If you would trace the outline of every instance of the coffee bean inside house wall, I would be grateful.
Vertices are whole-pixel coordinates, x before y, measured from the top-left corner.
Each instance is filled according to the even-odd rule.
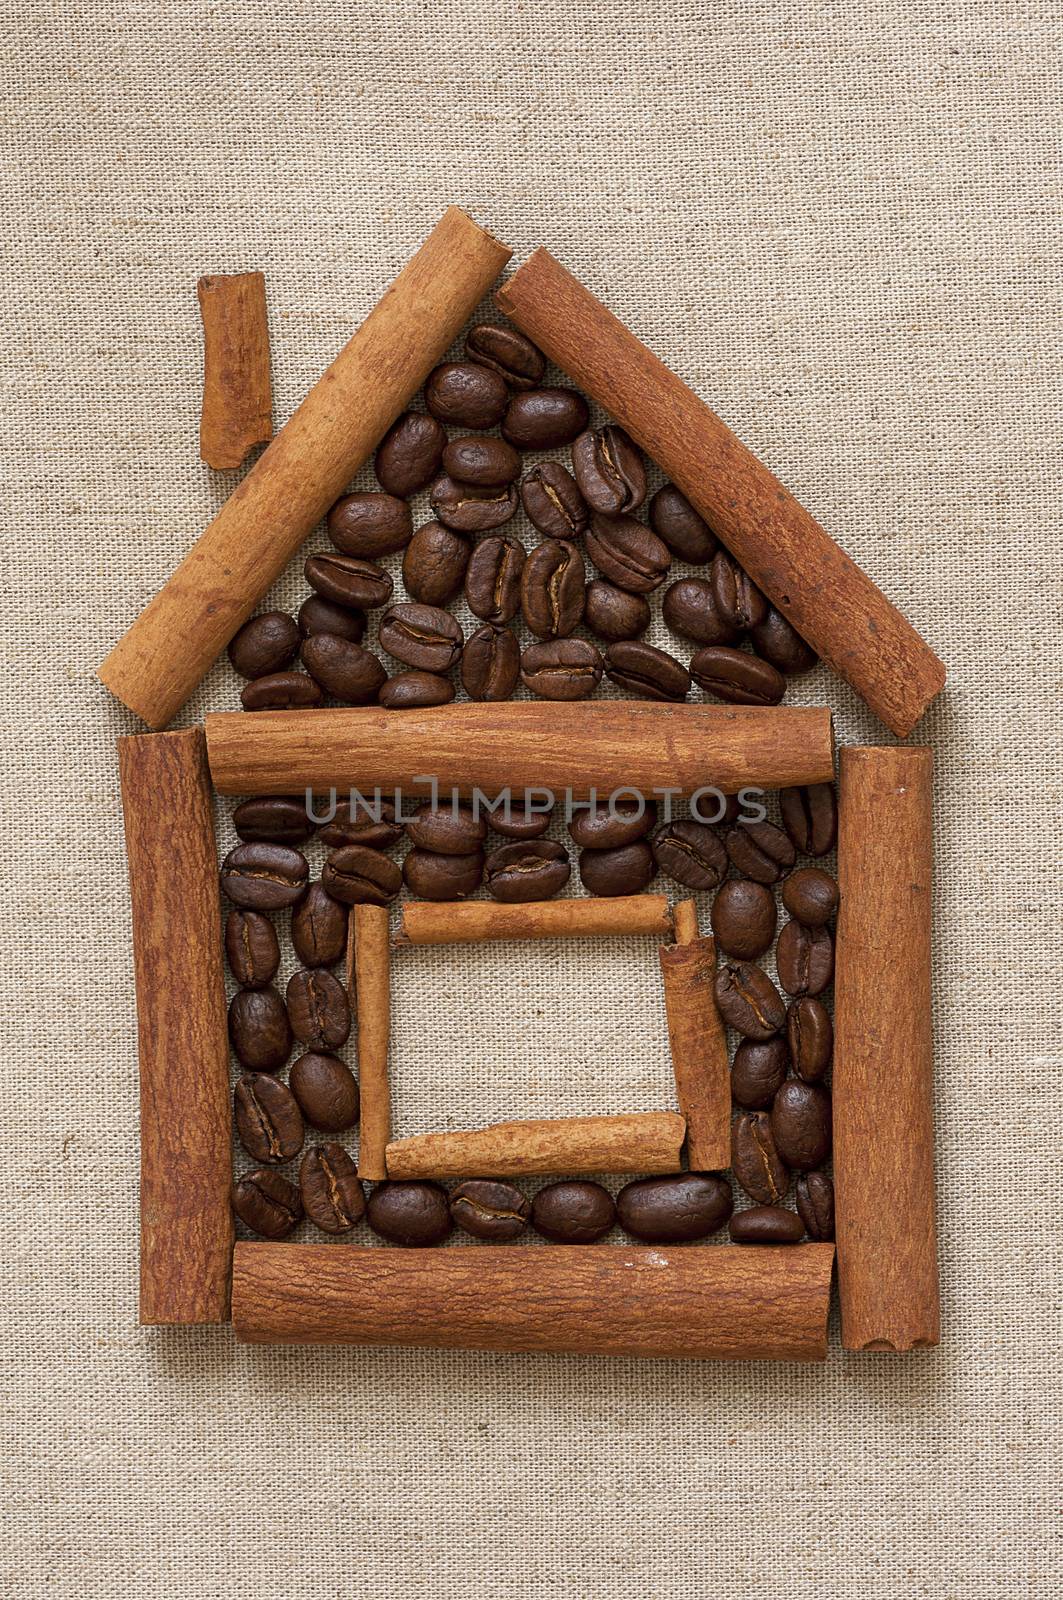
[[[343,957],[346,950],[348,926],[348,909],[326,892],[321,883],[312,883],[302,903],[292,913],[290,928],[291,941],[296,955],[304,968],[331,967]]]
[[[547,700],[571,702],[588,698],[599,685],[605,667],[601,654],[588,640],[565,638],[540,643],[529,647],[520,659],[520,677],[530,692]]]
[[[695,683],[705,692],[726,703],[742,705],[767,706],[778,704],[785,694],[785,679],[777,669],[751,653],[725,645],[708,645],[697,650],[691,659],[690,672]]]
[[[559,463],[548,462],[535,465],[525,475],[520,486],[521,503],[528,518],[540,532],[550,537],[574,540],[585,530],[589,516],[589,509],[572,475]]]
[[[467,539],[433,519],[415,532],[404,553],[402,565],[403,581],[411,600],[432,606],[444,606],[460,593],[472,550]]]
[[[363,611],[386,605],[392,596],[393,582],[389,573],[374,562],[330,552],[309,556],[304,565],[304,577],[317,594],[339,605]]]
[[[546,387],[534,389],[514,395],[506,409],[501,428],[503,437],[519,450],[552,449],[569,444],[585,429],[589,418],[589,409],[584,397],[571,389]]]
[[[549,830],[553,810],[552,806],[545,811],[513,803],[511,796],[490,814],[490,826],[493,831],[504,837],[516,840],[539,838]]]
[[[818,663],[818,657],[791,625],[775,608],[769,605],[765,619],[749,629],[749,638],[756,653],[787,676],[797,676],[808,672]]]
[[[451,613],[443,609],[411,602],[390,605],[382,616],[379,629],[380,647],[405,664],[423,671],[441,674],[446,673],[459,661],[464,641],[461,627]]]
[[[649,511],[651,527],[666,544],[672,553],[690,564],[699,565],[709,562],[717,551],[717,541],[708,526],[681,492],[673,484],[665,484],[651,499]]]
[[[633,695],[657,701],[682,701],[690,690],[690,676],[685,667],[669,653],[639,640],[610,642],[605,653],[605,668],[610,680]]]
[[[322,873],[322,885],[328,893],[345,904],[361,904],[386,905],[398,894],[402,881],[402,871],[395,862],[377,851],[358,844],[350,844],[334,849],[326,860]]]
[[[467,1178],[450,1191],[449,1202],[451,1217],[458,1227],[473,1237],[494,1242],[510,1242],[524,1234],[531,1211],[531,1204],[514,1185],[500,1181]]]
[[[499,702],[510,698],[516,686],[520,672],[520,648],[516,636],[510,629],[485,623],[471,634],[464,647],[461,663],[461,678],[463,687],[471,700],[482,702]]]
[[[231,1193],[233,1210],[244,1225],[262,1237],[280,1239],[290,1234],[302,1219],[303,1207],[299,1191],[283,1174],[267,1167],[248,1172],[234,1183]]]
[[[581,852],[579,866],[581,881],[588,894],[605,897],[639,894],[645,890],[653,880],[657,870],[652,850],[644,839],[610,849],[587,849]]]
[[[526,625],[539,639],[555,639],[571,635],[582,620],[585,598],[585,572],[581,555],[575,545],[566,540],[548,539],[532,551],[525,562],[521,577],[521,608]]]
[[[363,705],[373,703],[388,675],[379,659],[363,645],[338,636],[323,633],[313,635],[302,642],[302,658],[311,674],[333,698],[346,704]]]
[[[744,1039],[737,1048],[732,1065],[731,1082],[732,1095],[738,1105],[749,1110],[763,1110],[769,1108],[777,1091],[786,1079],[789,1062],[789,1052],[783,1039],[776,1036],[763,1041]]]
[[[357,642],[361,641],[364,636],[367,620],[364,613],[324,598],[318,594],[312,594],[303,601],[298,613],[298,623],[301,637],[305,638],[318,633],[328,633]]]
[[[800,1218],[793,1212],[781,1206],[759,1205],[737,1213],[731,1219],[729,1230],[732,1242],[738,1244],[794,1244],[800,1241],[804,1232],[804,1226]]]
[[[712,928],[720,950],[742,960],[753,960],[762,955],[770,948],[775,934],[777,913],[774,896],[767,886],[749,878],[727,879],[717,891],[710,912]]]
[[[771,1111],[771,1131],[779,1154],[788,1166],[796,1170],[809,1170],[819,1167],[826,1161],[831,1149],[831,1099],[822,1085],[805,1083],[798,1080],[788,1080],[777,1092]]]
[[[264,988],[271,983],[279,967],[280,953],[278,940],[273,925],[265,915],[249,910],[231,910],[227,917],[224,940],[227,959],[234,978],[242,987],[250,989]]]
[[[791,916],[808,927],[819,927],[828,923],[838,904],[839,896],[838,884],[831,875],[818,868],[801,868],[791,873],[784,882],[782,892],[783,904]]]
[[[335,503],[328,514],[326,525],[330,541],[342,553],[370,560],[398,551],[409,543],[413,532],[411,512],[404,499],[378,490],[346,495]]]
[[[789,1186],[789,1172],[776,1147],[769,1114],[763,1111],[742,1112],[732,1123],[732,1169],[738,1182],[753,1201],[764,1204],[775,1204],[784,1197]]]
[[[275,988],[269,986],[259,989],[241,989],[233,996],[228,1009],[228,1029],[231,1045],[241,1064],[252,1071],[262,1073],[278,1071],[285,1063],[291,1050],[292,1036],[288,1016],[283,1000]]]
[[[828,1241],[833,1239],[835,1234],[834,1191],[831,1179],[824,1172],[812,1171],[798,1177],[795,1192],[797,1209],[810,1238],[817,1241]]]
[[[443,451],[443,468],[446,475],[462,484],[493,487],[510,485],[521,473],[521,458],[517,450],[500,438],[473,436],[452,439]]]
[[[509,390],[500,374],[479,363],[468,361],[445,363],[437,366],[429,376],[424,390],[427,409],[438,421],[451,426],[479,431],[492,428],[501,421],[509,401]]]
[[[295,905],[305,894],[309,869],[306,859],[298,850],[284,845],[269,843],[244,843],[229,852],[222,863],[220,880],[222,890],[234,905],[251,910],[272,911]]]
[[[621,589],[597,577],[587,587],[585,600],[584,623],[589,630],[607,642],[612,642],[637,639],[650,626],[651,610],[645,598]]]
[[[785,1006],[772,980],[761,968],[749,963],[728,961],[718,969],[715,980],[715,993],[717,1008],[727,1024],[747,1038],[764,1040],[779,1032],[785,1022]]]
[[[320,841],[331,849],[350,844],[357,844],[370,849],[390,850],[404,837],[404,827],[397,820],[395,808],[390,802],[372,802],[367,806],[357,801],[353,809],[349,801],[337,804],[334,815],[320,830]],[[316,963],[304,962],[308,966]]]
[[[573,474],[581,493],[592,510],[608,517],[632,512],[642,505],[646,491],[645,466],[641,452],[623,429],[612,423],[599,429],[584,431],[572,445]]]
[[[710,826],[690,819],[679,819],[668,824],[658,832],[653,841],[653,850],[658,867],[667,876],[685,887],[699,891],[713,891],[721,884],[728,871],[727,855],[718,836]]]
[[[803,997],[792,1002],[787,1012],[787,1042],[795,1073],[806,1082],[818,1081],[823,1076],[831,1062],[833,1047],[833,1027],[830,1015],[822,1001],[812,997]]]
[[[479,849],[464,855],[446,855],[415,847],[408,852],[402,865],[402,877],[409,891],[415,898],[433,901],[453,901],[465,899],[476,892],[482,882],[484,869],[484,852]]]
[[[319,705],[323,698],[322,688],[313,678],[304,673],[292,670],[275,673],[247,682],[241,692],[241,705],[245,711],[304,709]]]
[[[370,1229],[394,1244],[410,1247],[422,1247],[440,1244],[453,1230],[446,1191],[439,1184],[428,1181],[385,1181],[375,1187],[369,1199],[366,1215]]]
[[[496,626],[504,625],[514,619],[520,606],[522,572],[525,564],[525,550],[520,542],[508,536],[492,536],[479,542],[471,554],[465,576],[465,596],[470,609],[476,617]]]
[[[294,1157],[302,1147],[304,1135],[303,1120],[295,1098],[289,1088],[272,1076],[262,1073],[249,1073],[239,1077],[234,1090],[234,1114],[238,1136],[248,1154],[257,1162],[280,1163]]]
[[[441,854],[457,856],[470,854],[481,847],[487,835],[487,823],[485,817],[476,815],[470,807],[425,803],[418,808],[406,825],[407,836],[415,846]]]
[[[273,611],[253,616],[235,634],[228,647],[229,660],[235,671],[246,679],[256,679],[282,671],[294,658],[299,646],[299,628],[291,616],[283,612]]]
[[[567,828],[574,843],[581,849],[606,850],[618,848],[644,838],[652,831],[656,823],[657,809],[655,802],[641,797],[616,797],[610,802],[594,803],[575,811]]]
[[[234,829],[244,843],[271,842],[292,845],[299,845],[313,834],[315,825],[308,815],[304,799],[293,796],[261,796],[242,801],[235,809],[232,818]]]
[[[667,546],[645,525],[627,514],[609,517],[593,511],[585,538],[588,555],[605,579],[622,589],[645,596],[657,589],[666,576],[671,560]]]
[[[541,380],[545,367],[545,357],[532,342],[513,328],[477,323],[466,336],[465,351],[467,358],[497,372],[511,389],[520,391],[534,388]]]
[[[517,492],[512,484],[501,486],[480,486],[460,482],[448,476],[442,476],[435,480],[430,491],[430,504],[437,519],[451,529],[464,533],[478,533],[495,529],[512,519],[517,507]]]
[[[796,860],[793,845],[785,833],[771,822],[764,822],[738,823],[727,829],[724,838],[726,853],[739,873],[761,883],[774,884]]]
[[[307,1123],[320,1131],[336,1133],[349,1129],[357,1123],[359,1115],[359,1091],[357,1082],[349,1067],[338,1057],[326,1051],[314,1050],[305,1053],[293,1063],[289,1076],[290,1088]]]
[[[667,626],[682,637],[701,645],[732,645],[739,634],[718,612],[713,587],[708,580],[701,578],[684,578],[672,583],[664,593],[662,604],[662,615]]]
[[[450,680],[437,674],[425,671],[411,669],[389,677],[378,692],[378,703],[386,709],[397,711],[421,709],[449,704],[455,697],[455,688]]]
[[[616,1208],[610,1193],[599,1184],[588,1181],[563,1181],[549,1184],[537,1192],[532,1203],[532,1226],[542,1235],[553,1242],[568,1244],[591,1244],[604,1237],[615,1226]]]
[[[656,1176],[633,1181],[623,1187],[617,1197],[616,1206],[619,1223],[629,1233],[646,1243],[683,1243],[705,1238],[718,1231],[729,1218],[733,1209],[733,1197],[730,1182],[717,1175],[689,1172],[674,1175]]]
[[[360,1221],[365,1213],[365,1197],[355,1164],[341,1144],[328,1142],[311,1148],[304,1153],[299,1172],[301,1196],[306,1215],[313,1224],[326,1233],[337,1234],[348,1231]]]
[[[296,970],[289,979],[286,991],[286,1004],[292,1033],[303,1044],[317,1050],[333,1050],[344,1044],[350,1033],[351,1021],[350,1007],[345,989],[330,972],[322,968]]]
[[[375,459],[375,471],[382,488],[391,495],[405,500],[427,486],[438,473],[447,439],[446,431],[435,417],[407,411],[390,428],[378,448]]]
[[[765,620],[768,610],[767,599],[744,570],[726,551],[720,549],[713,558],[710,571],[710,580],[713,588],[717,612],[723,620],[737,631],[742,631],[758,625]]]
[[[505,903],[523,903],[550,898],[561,890],[568,881],[571,869],[565,848],[554,841],[540,839],[512,843],[499,847],[488,856],[485,865],[486,887],[493,898]]]
[[[779,797],[783,826],[797,851],[816,857],[826,854],[834,847],[837,834],[837,806],[835,790],[833,784],[819,784],[810,786],[781,789]]]
[[[780,982],[788,994],[799,997],[820,995],[832,982],[834,967],[834,945],[829,929],[822,927],[807,927],[791,919],[781,930],[776,949],[776,965]]]

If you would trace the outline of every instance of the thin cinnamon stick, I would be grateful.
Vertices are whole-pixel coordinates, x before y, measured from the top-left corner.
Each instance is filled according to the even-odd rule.
[[[399,905],[400,923],[394,942],[398,945],[428,945],[495,940],[518,940],[620,935],[665,935],[673,928],[666,896],[644,894],[630,896],[577,898],[520,904],[483,901],[441,903],[408,901]]]
[[[145,1324],[205,1323],[227,1321],[233,1232],[230,1204],[231,1154],[227,1024],[222,969],[217,862],[210,787],[201,728],[166,734],[123,737],[117,741],[129,874],[138,1023],[140,1083],[140,1323]]]
[[[843,1344],[849,1349],[902,1351],[936,1345],[940,1337],[933,1178],[931,966],[932,754],[930,748],[848,748],[840,753],[838,869],[841,895],[837,935],[833,1088],[836,1219]]]
[[[204,374],[200,434],[200,455],[212,468],[223,469],[241,466],[252,446],[272,439],[272,402],[269,339],[264,275],[259,271],[239,274],[206,276],[198,281],[197,292],[204,332]]]
[[[182,563],[103,663],[98,674],[107,687],[153,728],[164,726],[175,714],[317,522],[341,492],[445,351],[509,257],[509,251],[457,208],[450,208],[356,333],[220,511]]]
[[[401,1250],[239,1242],[235,1253],[233,1311],[235,1335],[245,1342],[383,1345],[702,1359],[825,1360],[833,1247],[828,1244],[759,1247],[505,1246]]]
[[[688,944],[698,939],[700,935],[696,901],[690,897],[676,903],[672,911],[675,943],[679,945]]]
[[[432,1133],[394,1141],[387,1146],[387,1175],[391,1178],[451,1177],[599,1173],[652,1173],[677,1171],[686,1126],[681,1116],[670,1111],[529,1121],[511,1121],[469,1131]]]
[[[362,1179],[381,1180],[387,1177],[386,1150],[390,1136],[390,1090],[388,1068],[390,1021],[390,981],[389,916],[386,908],[369,905],[354,905],[348,922],[348,988],[357,1005],[358,1064],[360,1087],[360,1122],[358,1174]]]
[[[784,617],[850,683],[895,734],[907,735],[945,683],[945,668],[907,620],[725,424],[588,290],[545,250],[539,248],[499,291],[496,299],[506,315],[618,421],[674,481]]]
[[[716,969],[716,945],[712,936],[679,938],[678,925],[687,933],[690,913],[677,907],[677,943],[659,946],[671,1056],[679,1107],[687,1125],[687,1156],[691,1171],[721,1171],[730,1165],[731,1094],[728,1056],[725,1031],[716,1006],[713,987]],[[681,905],[694,907],[689,900]]]

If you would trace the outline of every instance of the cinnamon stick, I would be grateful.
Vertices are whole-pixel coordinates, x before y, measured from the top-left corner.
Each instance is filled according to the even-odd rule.
[[[245,1342],[386,1345],[673,1358],[825,1360],[833,1247],[828,1244],[758,1247],[725,1246],[643,1247],[626,1245],[457,1247],[439,1251],[239,1242],[235,1252],[233,1310],[235,1335]]]
[[[123,737],[117,740],[132,910],[132,938],[138,1017],[140,1088],[140,1322],[147,1325],[227,1321],[233,1229],[230,1205],[231,1151],[227,1025],[222,969],[217,862],[210,785],[201,728],[166,734]]]
[[[389,1178],[451,1177],[599,1173],[653,1173],[678,1171],[685,1126],[682,1116],[671,1112],[650,1112],[531,1121],[510,1121],[471,1131],[431,1133],[394,1141],[387,1146],[387,1174]]]
[[[838,868],[841,897],[837,934],[833,1089],[836,1219],[843,1344],[849,1349],[902,1351],[936,1345],[940,1339],[933,1175],[931,965],[932,755],[930,748],[849,748],[842,750],[840,766]]]
[[[713,987],[716,969],[716,947],[712,936],[698,937],[695,902],[688,900],[675,907],[676,943],[659,946],[670,1047],[679,1108],[687,1123],[687,1156],[691,1171],[725,1170],[730,1164],[731,1093],[726,1034],[715,1003]]]
[[[428,945],[495,940],[518,940],[616,935],[662,935],[671,932],[672,923],[666,896],[642,894],[629,896],[576,898],[520,904],[481,901],[440,903],[408,901],[399,905],[400,922],[395,945]]]
[[[100,667],[103,684],[153,728],[164,726],[175,714],[318,521],[341,492],[439,360],[509,257],[509,251],[457,208],[450,208],[356,333],[220,511],[195,546]]]
[[[945,667],[906,619],[726,425],[586,288],[541,248],[500,288],[496,299],[506,315],[628,431],[681,490],[784,617],[848,681],[895,734],[907,735],[945,683]]]
[[[269,339],[264,275],[259,271],[239,274],[206,276],[198,281],[197,292],[204,332],[204,375],[200,433],[200,455],[212,468],[221,469],[239,467],[252,447],[272,438],[272,402]]]
[[[691,897],[676,903],[672,911],[675,944],[688,944],[698,939],[700,935],[696,901]]]
[[[386,908],[369,905],[354,905],[348,923],[348,989],[357,1006],[358,1063],[360,1091],[359,1177],[378,1181],[388,1176],[385,1154],[390,1136],[390,1090],[388,1068],[390,1021],[390,981],[389,916]]]

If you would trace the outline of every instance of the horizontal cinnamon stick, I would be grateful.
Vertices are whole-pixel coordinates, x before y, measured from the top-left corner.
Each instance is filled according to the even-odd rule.
[[[678,938],[676,943],[659,946],[672,1063],[679,1108],[687,1123],[687,1155],[691,1171],[725,1170],[730,1164],[731,1126],[731,1092],[726,1034],[714,1000],[716,949],[713,937]],[[688,913],[683,913],[682,922],[685,933]]]
[[[387,1171],[389,1178],[453,1177],[599,1173],[653,1173],[678,1171],[685,1126],[682,1116],[670,1111],[527,1121],[510,1121],[475,1130],[431,1133],[391,1142],[387,1147]]]
[[[222,508],[195,546],[103,663],[98,676],[111,691],[152,727],[162,727],[173,717],[309,533],[344,488],[445,351],[509,257],[509,251],[457,208],[451,208]]]
[[[210,715],[205,721],[214,787],[224,794],[257,794],[379,788],[423,789],[425,775],[434,777],[442,790],[470,794],[475,787],[493,796],[503,789],[543,788],[585,795],[593,788],[604,798],[620,787],[690,794],[705,786],[732,793],[745,786],[771,788],[833,781],[833,740],[828,708],[774,708],[660,704],[635,701],[467,703],[397,714],[373,707]]]
[[[682,491],[785,618],[848,681],[895,734],[907,735],[945,683],[945,667],[906,619],[726,425],[586,288],[541,248],[500,288],[496,299],[506,315],[628,431]]]
[[[833,1247],[828,1244],[759,1247],[723,1246],[640,1247],[624,1245],[410,1249],[392,1249],[239,1242],[234,1263],[233,1317],[236,1336],[245,1342],[385,1345],[672,1358],[819,1361],[825,1358]]]
[[[198,281],[197,292],[204,332],[204,372],[200,435],[200,455],[212,468],[221,469],[239,467],[252,447],[272,438],[272,402],[269,339],[264,275],[259,271],[239,274],[206,276]]]
[[[904,1351],[938,1344],[940,1330],[933,1177],[931,958],[932,754],[930,748],[848,748],[840,754],[838,869],[841,897],[837,933],[833,1088],[836,1221],[843,1344],[850,1349]]]
[[[231,1148],[227,1033],[218,894],[218,873],[210,787],[201,728],[172,733],[119,738],[118,751],[132,910],[132,940],[138,1015],[140,1087],[140,1322],[145,1325],[227,1321],[233,1232],[230,1204]]]
[[[357,1017],[357,1039],[360,1104],[358,1175],[365,1180],[381,1180],[387,1177],[386,1149],[390,1135],[390,1088],[388,1070],[390,1026],[390,973],[389,914],[387,908],[363,904],[352,907],[348,925],[348,988]]]
[[[585,897],[521,904],[480,901],[443,903],[408,901],[399,904],[399,928],[395,938],[396,945],[422,945],[495,940],[519,940],[617,935],[667,935],[673,927],[666,896],[642,894],[616,897]]]

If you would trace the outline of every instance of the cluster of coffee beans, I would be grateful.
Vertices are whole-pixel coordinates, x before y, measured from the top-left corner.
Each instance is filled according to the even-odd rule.
[[[247,710],[376,703],[395,709],[444,705],[461,689],[474,701],[505,701],[522,685],[532,696],[570,701],[591,696],[604,678],[636,697],[679,702],[696,686],[716,700],[768,706],[782,700],[786,677],[809,671],[817,657],[727,553],[679,490],[667,483],[649,498],[647,523],[634,515],[647,502],[647,465],[634,442],[616,425],[591,428],[588,402],[571,388],[544,386],[545,358],[511,327],[477,325],[467,335],[464,358],[434,369],[423,390],[426,410],[405,412],[384,437],[374,461],[380,489],[344,495],[326,519],[332,550],[309,556],[304,571],[312,590],[295,617],[275,610],[251,618],[235,636],[228,650],[233,667],[246,681],[241,700]],[[673,557],[704,572],[675,579],[663,593],[662,616],[668,628],[694,650],[688,661],[642,640],[651,622],[650,596],[666,582]],[[377,644],[400,668],[392,673],[365,641],[370,611],[378,611]],[[539,541],[530,551],[507,527],[520,509]],[[427,489],[432,518],[416,530],[409,500]],[[394,599],[395,579],[382,560],[400,552],[405,599]],[[462,595],[475,622],[468,635],[447,607]],[[571,470],[556,459],[528,463],[525,456],[571,446]],[[589,582],[579,542],[599,575]],[[518,624],[535,640],[522,649]]]

